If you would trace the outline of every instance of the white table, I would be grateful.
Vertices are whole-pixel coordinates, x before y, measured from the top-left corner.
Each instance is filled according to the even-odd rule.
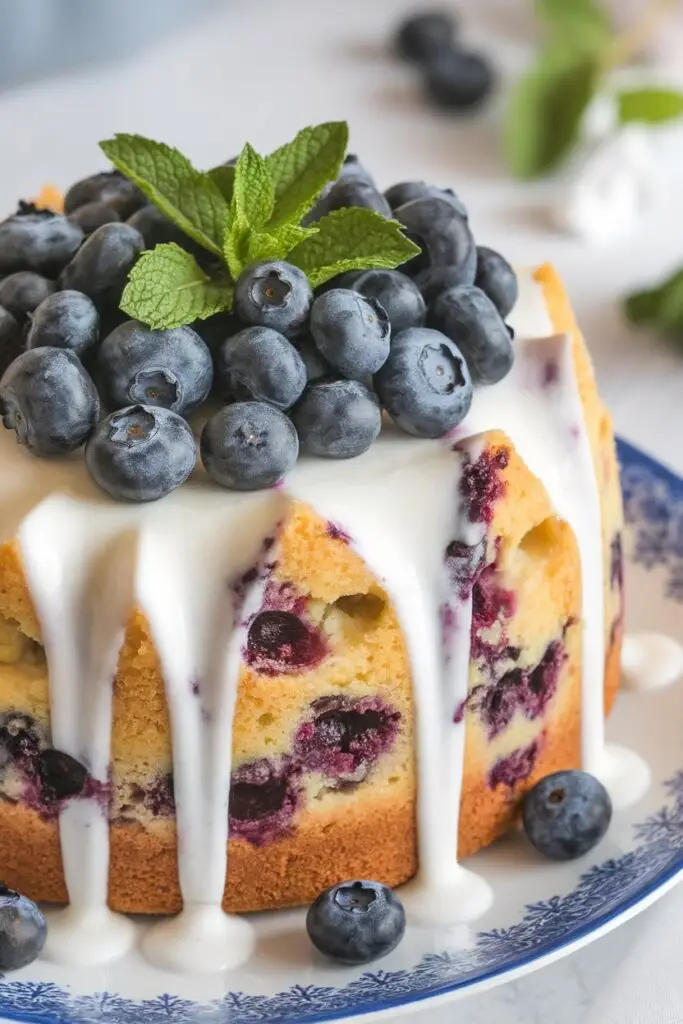
[[[593,353],[603,393],[612,408],[618,431],[683,472],[683,402],[683,358],[657,339],[631,332],[620,317],[617,299],[632,287],[653,279],[683,260],[683,191],[679,180],[661,192],[656,209],[629,239],[596,250],[549,230],[543,206],[555,185],[520,186],[507,179],[499,157],[498,109],[465,122],[436,114],[422,103],[412,72],[387,55],[385,43],[391,24],[409,6],[398,0],[233,0],[217,14],[122,65],[111,66],[0,95],[0,209],[9,209],[19,196],[32,196],[46,179],[63,186],[104,165],[95,143],[116,131],[139,132],[178,145],[201,166],[210,166],[235,153],[246,139],[266,150],[291,137],[302,125],[337,118],[350,120],[353,146],[383,184],[419,177],[455,187],[465,197],[478,240],[499,248],[515,262],[555,261],[564,276]],[[578,1024],[604,984],[604,979],[627,955],[642,928],[665,908],[654,908],[643,921],[638,919],[585,950],[519,982],[449,1008],[423,1012],[410,1019],[440,1022],[527,1024],[552,1020],[554,1024]],[[529,51],[529,23],[512,0],[469,0],[458,5],[465,13],[466,34],[497,56],[506,80],[523,66]],[[674,146],[683,157],[683,140],[671,139],[661,145]]]

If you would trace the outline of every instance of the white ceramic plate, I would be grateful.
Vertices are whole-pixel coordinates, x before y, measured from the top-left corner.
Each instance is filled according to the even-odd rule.
[[[437,931],[411,928],[394,954],[367,968],[336,968],[316,956],[305,935],[303,911],[256,915],[258,942],[254,958],[241,970],[217,978],[179,978],[153,970],[135,954],[108,969],[70,970],[40,961],[0,983],[0,1014],[9,1020],[55,1024],[187,1024],[199,1021],[214,1024],[289,1024],[363,1018],[377,1014],[391,1016],[426,1000],[444,1000],[479,991],[538,968],[595,939],[646,907],[683,877],[683,684],[659,692],[621,695],[608,727],[609,738],[639,752],[651,766],[652,784],[646,797],[627,811],[617,813],[607,837],[588,858],[568,864],[551,864],[536,856],[522,836],[512,836],[476,856],[476,870],[490,882],[496,894],[495,905],[475,930]],[[619,443],[627,514],[627,626],[632,629],[662,632],[683,640],[683,480],[627,444]]]

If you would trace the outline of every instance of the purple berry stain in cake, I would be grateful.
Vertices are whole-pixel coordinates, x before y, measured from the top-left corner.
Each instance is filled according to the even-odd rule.
[[[476,460],[465,465],[461,476],[460,489],[466,512],[471,523],[483,523],[490,525],[493,519],[496,503],[505,495],[506,485],[502,475],[509,462],[509,455],[505,448],[487,448]]]
[[[557,640],[549,644],[538,665],[528,668],[517,667],[505,673],[501,679],[494,683],[477,689],[472,696],[491,739],[503,732],[518,712],[531,720],[538,718],[544,711],[556,693],[561,670],[568,656],[563,641]]]
[[[516,648],[509,645],[505,623],[512,618],[516,610],[517,602],[515,592],[501,585],[501,577],[495,562],[481,570],[472,590],[471,658],[483,660],[491,671],[502,660],[515,659]],[[495,641],[485,637],[484,633],[493,629],[498,624],[499,634]]]
[[[276,763],[266,758],[237,767],[232,775],[229,802],[229,834],[231,839],[238,838],[243,839],[255,846],[262,846],[289,833],[300,798],[299,773],[286,758]]]
[[[327,645],[321,631],[305,620],[307,599],[298,593],[292,583],[269,580],[266,586],[261,610],[252,618],[248,626],[246,643],[243,653],[245,661],[258,673],[271,676],[296,673],[313,668],[323,659],[327,652]]]
[[[482,538],[476,545],[468,545],[459,541],[452,541],[445,550],[445,564],[450,590],[462,600],[466,600],[470,595],[475,582],[482,568],[486,554],[486,539]]]
[[[131,788],[131,797],[134,802],[141,805],[157,817],[173,817],[175,813],[174,780],[170,772],[155,779],[150,786],[144,787],[134,784]]]
[[[332,521],[328,521],[326,525],[326,535],[330,538],[341,542],[348,545],[351,544],[351,537],[342,527]]]
[[[612,538],[610,546],[610,585],[613,590],[617,590],[623,593],[624,573],[623,545],[621,532],[617,532]]]
[[[545,740],[545,734],[543,733],[526,746],[518,748],[510,754],[497,760],[488,773],[488,784],[491,789],[495,789],[501,785],[506,786],[511,789],[529,777],[533,771]]]
[[[294,754],[298,763],[307,771],[318,771],[329,777],[343,781],[358,782],[363,780],[372,766],[393,744],[399,729],[401,714],[380,697],[370,696],[355,699],[340,695],[319,698],[311,704],[312,718],[299,727],[294,742]]]
[[[453,639],[457,630],[457,612],[455,607],[451,603],[445,602],[439,607],[439,614],[441,630],[441,639],[444,658],[447,665],[450,661],[452,648],[453,646]]]

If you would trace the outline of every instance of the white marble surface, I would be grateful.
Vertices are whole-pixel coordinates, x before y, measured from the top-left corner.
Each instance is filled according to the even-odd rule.
[[[31,196],[46,179],[63,186],[103,165],[95,143],[116,131],[142,132],[180,146],[200,165],[209,166],[235,153],[246,138],[264,149],[278,145],[305,123],[347,117],[352,128],[352,146],[383,183],[420,176],[456,188],[466,198],[478,240],[499,247],[515,262],[555,261],[566,281],[593,352],[602,389],[613,410],[618,431],[683,472],[682,427],[683,356],[658,338],[631,331],[619,316],[618,297],[683,261],[683,190],[675,176],[683,154],[681,132],[664,132],[656,144],[661,171],[655,208],[628,238],[597,249],[551,231],[544,208],[560,187],[551,181],[528,187],[510,182],[501,165],[498,140],[500,110],[508,83],[528,59],[530,23],[521,0],[470,0],[460,3],[469,37],[496,55],[502,73],[501,98],[483,116],[464,121],[433,113],[422,103],[413,73],[385,54],[389,27],[409,4],[396,0],[232,0],[218,13],[127,62],[0,94],[0,209],[11,208],[18,196]],[[427,1009],[406,1019],[444,1024],[456,1019],[462,1024],[596,1024],[681,1024],[683,1020],[683,978],[671,967],[658,983],[669,988],[667,1009],[653,1017],[648,999],[618,999],[622,978],[636,976],[654,942],[683,918],[683,893],[678,893],[601,941],[534,975],[450,1007]],[[640,971],[645,997],[648,974]]]

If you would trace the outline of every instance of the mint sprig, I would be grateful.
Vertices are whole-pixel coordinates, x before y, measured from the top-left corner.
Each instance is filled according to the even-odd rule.
[[[624,309],[627,319],[636,326],[652,327],[666,334],[675,334],[683,338],[683,269],[675,272],[656,287],[635,292],[628,296],[624,303]]]
[[[401,226],[368,209],[351,208],[338,211],[307,227],[302,222],[327,184],[338,177],[349,139],[346,122],[330,122],[301,130],[293,141],[263,157],[247,142],[235,165],[221,165],[207,172],[199,171],[176,149],[138,136],[120,135],[101,143],[101,148],[121,172],[130,178],[157,207],[186,234],[215,257],[216,273],[207,274],[192,255],[176,244],[165,244],[142,254],[130,275],[120,306],[128,315],[158,329],[181,326],[231,308],[235,279],[251,263],[267,260],[287,260],[304,269],[315,288],[344,270],[397,267],[421,251],[402,234]]]

